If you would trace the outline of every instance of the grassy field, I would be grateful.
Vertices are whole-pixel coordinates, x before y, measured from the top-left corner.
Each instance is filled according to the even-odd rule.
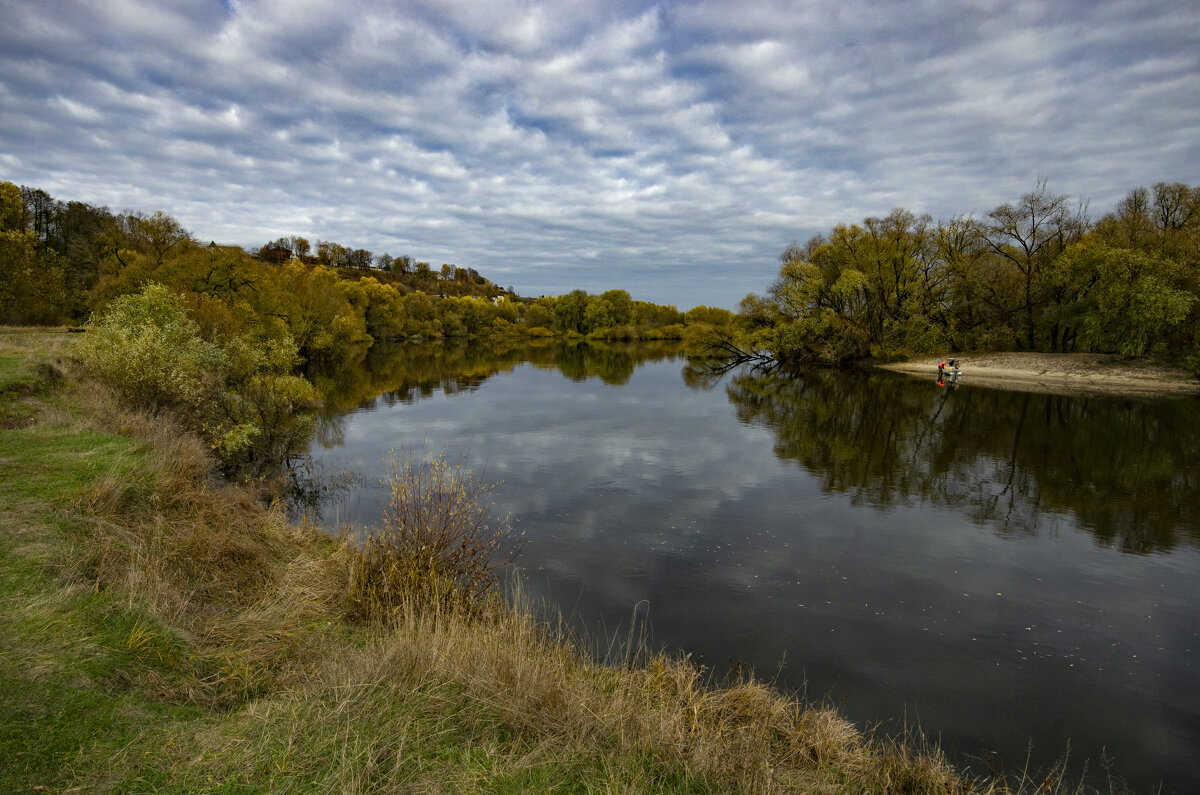
[[[336,540],[287,522],[280,513],[217,477],[202,445],[163,418],[127,412],[103,388],[78,376],[69,359],[73,335],[51,331],[0,329],[0,612],[0,792],[915,792],[1078,792],[1052,775],[1011,780],[971,778],[947,765],[935,747],[868,736],[829,709],[803,704],[751,679],[714,685],[691,662],[645,652],[623,666],[596,665],[555,629],[534,622],[527,611],[500,604],[480,617],[403,607],[389,623],[355,623],[349,597],[353,555]]]

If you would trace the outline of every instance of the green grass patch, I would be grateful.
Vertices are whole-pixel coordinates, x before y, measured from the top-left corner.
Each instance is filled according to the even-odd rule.
[[[0,792],[22,792],[37,786],[57,788],[86,780],[102,788],[124,789],[131,782],[144,779],[144,762],[154,760],[148,770],[163,770],[160,741],[176,722],[194,718],[198,711],[191,705],[169,703],[139,689],[148,681],[162,679],[164,666],[156,659],[147,660],[129,644],[131,626],[153,626],[152,619],[116,605],[110,597],[65,592],[46,577],[43,570],[9,553],[0,558],[6,584],[0,603],[6,619],[0,632],[0,745],[4,756],[0,771]]]
[[[23,387],[27,388],[36,384],[37,380],[34,376],[26,371],[24,365],[26,360],[25,356],[13,354],[0,354],[0,393],[16,390]]]
[[[29,369],[26,357],[14,354],[0,354],[0,429],[15,428],[29,424],[37,412],[37,408],[23,399],[29,396],[38,393],[44,384],[44,379]]]
[[[160,698],[175,681],[193,675],[178,664],[188,656],[177,636],[128,596],[94,591],[82,583],[64,582],[57,572],[76,555],[86,518],[76,507],[97,483],[145,465],[146,447],[131,439],[62,422],[0,429],[0,611],[0,765],[0,792],[32,792],[36,786],[56,790],[85,781],[98,790],[129,790],[165,782],[161,738],[175,722],[196,717],[196,707]],[[13,404],[46,392],[46,381],[16,355],[0,355],[0,387]]]
[[[133,471],[139,464],[138,459],[144,452],[136,441],[113,434],[46,425],[37,425],[25,428],[4,430],[0,436],[0,496],[9,500],[35,499],[51,503],[59,503],[79,497],[105,475]]]
[[[73,349],[78,335],[69,334],[56,330],[0,327],[0,430],[27,426],[33,422],[41,408],[40,401],[29,399],[45,397],[63,382],[62,365]]]
[[[28,792],[39,786],[57,789],[83,780],[103,789],[118,789],[141,777],[139,761],[142,757],[160,757],[160,739],[170,722],[195,715],[195,708],[186,704],[172,704],[142,690],[145,683],[187,674],[171,672],[161,660],[145,655],[145,649],[131,644],[131,627],[143,626],[159,630],[153,618],[112,594],[95,593],[80,587],[64,587],[46,561],[64,552],[64,521],[26,501],[0,512],[0,526],[5,529],[0,557],[0,658],[0,792]]]

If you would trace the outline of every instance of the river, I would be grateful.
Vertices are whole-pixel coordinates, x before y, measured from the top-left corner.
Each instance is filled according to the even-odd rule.
[[[520,565],[527,593],[554,606],[599,646],[636,625],[653,646],[687,652],[719,676],[736,667],[838,708],[850,719],[894,734],[917,725],[961,764],[979,772],[1045,767],[1069,752],[1071,775],[1110,769],[1140,791],[1200,792],[1200,481],[1200,400],[1076,398],[971,387],[968,373],[957,390],[893,372],[816,370],[785,377],[742,370],[717,375],[694,368],[668,348],[549,345],[404,346],[373,351],[363,366],[318,379],[331,396],[310,453],[317,473],[357,472],[359,486],[326,494],[319,511],[326,525],[372,525],[378,517],[383,459],[390,449],[430,447],[466,461],[495,483],[494,508],[525,534]]]

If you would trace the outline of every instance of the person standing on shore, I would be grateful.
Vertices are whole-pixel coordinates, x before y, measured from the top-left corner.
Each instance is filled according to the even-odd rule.
[[[942,387],[945,383],[945,376],[947,368],[949,369],[951,378],[951,384],[956,385],[957,383],[958,371],[956,358],[939,358],[938,365],[938,374],[937,385]]]

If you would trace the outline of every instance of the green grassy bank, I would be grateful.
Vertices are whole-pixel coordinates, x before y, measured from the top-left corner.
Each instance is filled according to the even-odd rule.
[[[100,386],[76,374],[71,364],[72,335],[46,330],[0,329],[0,615],[0,792],[918,792],[1077,791],[1054,778],[972,779],[950,767],[933,747],[869,737],[831,710],[805,705],[752,680],[714,686],[688,661],[647,654],[622,668],[593,664],[565,638],[516,609],[498,606],[479,617],[402,608],[389,624],[355,622],[349,596],[354,556],[337,542],[285,518],[216,476],[205,446],[169,422],[126,410]]]

